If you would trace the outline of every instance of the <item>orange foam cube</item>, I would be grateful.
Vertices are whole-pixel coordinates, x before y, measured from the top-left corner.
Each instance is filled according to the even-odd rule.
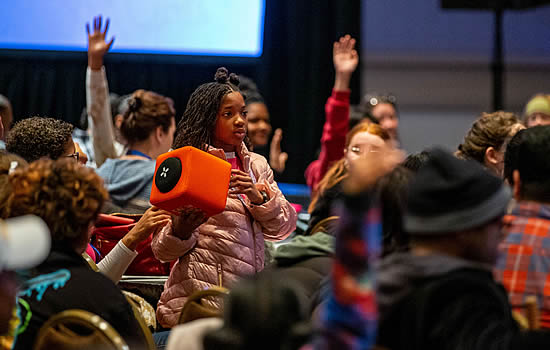
[[[156,167],[150,199],[151,204],[171,212],[177,214],[182,207],[192,206],[203,210],[207,216],[212,216],[222,212],[225,208],[228,192],[231,173],[231,167],[230,163],[208,153],[190,146],[186,146],[158,156],[156,162]]]

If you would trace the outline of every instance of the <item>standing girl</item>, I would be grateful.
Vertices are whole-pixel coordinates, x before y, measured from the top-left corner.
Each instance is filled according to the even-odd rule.
[[[206,219],[200,211],[192,208],[175,218],[172,225],[168,225],[153,239],[152,248],[157,258],[162,261],[171,261],[178,259],[172,270],[157,308],[157,318],[163,327],[172,327],[176,325],[182,308],[188,296],[198,290],[203,290],[215,285],[231,286],[240,277],[260,272],[264,266],[264,239],[279,240],[286,238],[295,228],[296,212],[286,200],[273,179],[273,173],[264,157],[248,151],[246,144],[247,114],[244,100],[238,88],[239,80],[235,74],[229,75],[226,68],[218,68],[214,82],[201,85],[192,94],[177,129],[173,148],[192,146],[206,151],[231,163],[232,169],[229,194],[224,212]]]

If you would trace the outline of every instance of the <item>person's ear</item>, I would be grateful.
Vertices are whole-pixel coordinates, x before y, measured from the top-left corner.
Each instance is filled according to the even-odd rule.
[[[163,138],[164,138],[166,133],[164,131],[162,127],[163,126],[157,126],[154,132],[155,134],[155,138],[158,143],[162,143]]]
[[[495,148],[491,146],[486,149],[484,159],[487,164],[490,165],[496,166],[496,165],[499,161],[498,156],[498,152]]]
[[[521,183],[520,174],[518,170],[513,170],[513,185],[512,187],[513,191],[513,195],[515,199],[519,200],[521,195],[521,190],[520,192],[521,187]]]
[[[118,129],[120,129],[123,121],[123,115],[119,114],[118,113],[115,117],[115,127]]]

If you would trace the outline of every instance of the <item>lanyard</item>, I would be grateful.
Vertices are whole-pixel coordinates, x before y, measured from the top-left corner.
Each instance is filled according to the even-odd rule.
[[[150,160],[152,160],[152,158],[142,152],[135,150],[131,149],[127,151],[127,155],[132,155],[144,157]]]

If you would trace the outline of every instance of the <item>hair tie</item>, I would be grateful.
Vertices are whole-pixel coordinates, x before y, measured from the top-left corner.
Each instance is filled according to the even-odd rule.
[[[139,109],[142,105],[142,101],[141,98],[137,97],[133,97],[129,99],[128,104],[129,109],[131,112],[135,112],[139,110]]]
[[[12,174],[18,166],[18,162],[16,161],[11,161],[9,170],[8,174]]]

